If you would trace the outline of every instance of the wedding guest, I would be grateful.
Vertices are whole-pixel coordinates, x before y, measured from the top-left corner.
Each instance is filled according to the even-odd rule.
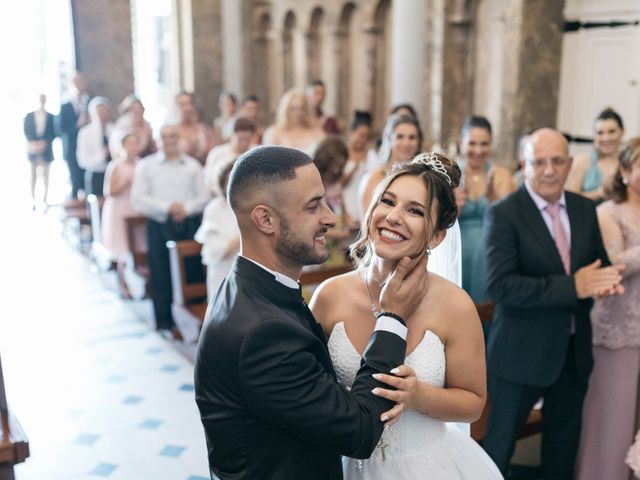
[[[47,205],[47,200],[49,184],[49,167],[54,158],[53,156],[52,143],[56,136],[54,122],[54,116],[45,109],[46,103],[46,95],[42,94],[39,97],[39,108],[25,116],[23,124],[23,129],[27,144],[28,159],[31,165],[31,183],[30,183],[33,208],[35,210],[36,205],[35,196],[36,183],[38,176],[38,170],[42,169],[42,174],[44,190],[43,197],[43,202]]]
[[[387,122],[383,131],[382,143],[379,150],[378,159],[382,166],[364,176],[359,186],[360,214],[358,218],[362,218],[368,207],[375,188],[391,169],[395,165],[413,158],[420,150],[423,142],[423,135],[418,121],[415,117],[404,115],[392,115]]]
[[[617,112],[611,108],[607,108],[599,114],[594,123],[594,150],[589,154],[576,155],[567,183],[567,189],[574,192],[579,193],[597,202],[601,202],[606,199],[604,188],[617,171],[619,163],[618,158],[620,152],[624,130],[623,120]]]
[[[60,108],[60,112],[57,118],[57,128],[63,144],[63,157],[68,165],[71,188],[70,199],[77,199],[79,191],[84,191],[84,184],[85,172],[78,164],[76,155],[77,149],[77,138],[79,130],[89,123],[90,119],[88,111],[88,105],[90,98],[85,77],[78,71],[73,78],[73,97],[68,101],[62,104]]]
[[[203,264],[207,266],[207,275],[206,279],[208,300],[211,301],[219,286],[230,271],[240,246],[240,240],[238,228],[232,210],[227,201],[226,191],[229,175],[233,166],[235,158],[227,161],[218,171],[218,186],[217,190],[221,193],[210,201],[204,209],[202,224],[195,233],[194,239],[203,245],[201,255]]]
[[[521,188],[489,207],[486,216],[487,286],[490,297],[496,305],[487,346],[489,416],[483,446],[504,474],[510,474],[510,461],[517,437],[534,405],[542,397],[544,401],[542,411],[543,421],[541,467],[544,480],[573,479],[580,432],[582,406],[592,365],[590,312],[593,297],[622,294],[620,265],[610,265],[602,240],[593,202],[563,189],[572,163],[566,140],[558,130],[543,128],[532,133],[527,140],[523,170],[525,181]]]
[[[114,127],[111,118],[110,101],[104,97],[94,97],[89,104],[89,113],[92,121],[79,131],[77,141],[77,159],[79,166],[85,170],[85,191],[88,195],[93,194],[99,197],[103,196],[103,189],[106,166],[112,159],[109,147],[109,139]]]
[[[590,378],[583,413],[583,424],[578,469],[578,480],[615,479],[630,479],[631,472],[624,460],[634,438],[640,417],[640,172],[640,136],[628,141],[626,149],[620,154],[620,164],[612,182],[604,191],[609,200],[598,207],[598,217],[605,247],[612,262],[624,264],[627,268],[622,272],[625,295],[599,299],[595,301],[591,314],[593,341],[594,368]]]
[[[112,151],[112,156],[121,149],[123,136],[133,131],[138,137],[138,157],[142,158],[156,152],[157,150],[151,126],[144,116],[145,109],[140,99],[134,95],[128,95],[121,103],[118,109],[120,116],[116,122],[110,138],[110,148]]]
[[[484,215],[489,205],[503,198],[515,190],[515,184],[510,171],[489,161],[491,151],[492,133],[491,123],[483,116],[469,116],[464,121],[460,134],[459,145],[462,156],[460,164],[463,174],[462,178],[464,203],[459,215],[462,245],[462,287],[476,303],[487,300],[485,264],[485,250],[483,241]]]
[[[307,97],[312,109],[314,112],[319,124],[325,132],[327,134],[332,134],[337,135],[341,133],[336,118],[323,111],[323,106],[326,96],[326,86],[322,80],[317,79],[310,82],[307,87]]]
[[[256,95],[248,95],[243,100],[240,109],[238,113],[238,117],[243,117],[249,119],[256,127],[253,143],[259,146],[262,142],[262,138],[264,133],[264,128],[262,123],[261,114],[260,101]]]
[[[313,157],[313,161],[319,171],[323,185],[325,189],[325,195],[327,203],[332,210],[338,215],[343,213],[342,184],[341,179],[347,160],[349,152],[345,143],[337,137],[331,136],[326,138],[319,144]]]
[[[243,117],[238,117],[234,122],[232,135],[229,142],[215,147],[209,152],[204,169],[204,181],[209,190],[211,195],[215,196],[223,194],[219,188],[219,183],[220,167],[224,167],[231,161],[235,159],[255,145],[253,141],[255,137],[255,124],[249,120]]]
[[[325,136],[323,129],[318,125],[304,92],[296,89],[290,89],[281,99],[277,110],[276,123],[265,131],[263,141],[264,145],[280,145],[299,149],[308,154],[312,153],[315,147]]]
[[[360,210],[358,194],[358,189],[363,177],[369,172],[379,167],[378,157],[374,149],[370,147],[370,139],[372,119],[371,114],[365,111],[355,111],[349,128],[348,141],[349,156],[344,171],[342,179],[344,208],[348,215],[352,218],[359,221],[359,214]]]
[[[229,92],[222,92],[219,97],[219,101],[218,103],[221,114],[215,118],[213,123],[214,145],[220,145],[228,142],[233,131],[233,125],[236,118],[237,110],[237,100],[236,96]]]
[[[179,148],[180,135],[178,126],[165,125],[160,131],[161,141],[161,149],[139,163],[136,169],[131,194],[131,199],[134,209],[147,217],[148,256],[151,276],[151,295],[157,329],[177,340],[181,340],[181,335],[174,322],[171,310],[172,294],[169,255],[166,245],[166,241],[190,240],[201,223],[202,210],[209,200],[208,192],[204,184],[202,168],[198,161],[181,152]],[[193,278],[190,269],[202,268],[198,261],[196,264],[187,264],[187,278]]]
[[[179,148],[181,152],[196,159],[203,165],[204,164],[208,153],[214,145],[213,129],[199,120],[199,114],[197,109],[195,96],[191,93],[182,90],[175,98],[178,111],[179,121],[177,125],[179,133]]]
[[[140,143],[138,135],[133,131],[122,134],[120,150],[115,151],[114,160],[108,164],[105,172],[104,193],[106,197],[102,211],[102,228],[103,244],[109,252],[113,261],[117,264],[118,283],[122,297],[130,299],[131,295],[125,281],[125,271],[126,263],[129,252],[125,219],[137,215],[131,203],[131,191],[136,165],[139,158]]]

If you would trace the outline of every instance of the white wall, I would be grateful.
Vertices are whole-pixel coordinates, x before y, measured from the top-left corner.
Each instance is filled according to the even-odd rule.
[[[640,135],[640,26],[627,27],[582,29],[578,31],[564,34],[558,114],[558,128],[574,135],[591,137],[593,120],[602,109],[610,106],[620,113],[625,123],[626,138]],[[606,2],[594,0],[568,0],[564,16],[569,20],[589,21],[640,20],[640,2],[636,0],[610,0]],[[589,149],[587,145],[581,149]]]
[[[243,73],[243,67],[242,62],[243,58],[242,45],[242,40],[243,28],[241,20],[242,17],[241,12],[242,2],[235,0],[223,0],[222,7],[222,27],[224,55],[222,56],[223,60],[223,81],[224,89],[238,96],[239,101],[244,96]]]

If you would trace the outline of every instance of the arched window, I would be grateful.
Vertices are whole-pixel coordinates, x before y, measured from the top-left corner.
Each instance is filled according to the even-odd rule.
[[[391,0],[381,0],[378,5],[375,11],[374,22],[375,44],[374,54],[373,91],[372,108],[374,119],[374,129],[378,131],[383,127],[389,108],[390,61],[391,43]]]
[[[293,87],[295,83],[294,64],[295,47],[294,42],[294,31],[296,27],[296,19],[293,11],[289,11],[285,16],[282,41],[283,47],[283,67],[284,89],[285,91]]]
[[[307,55],[308,61],[307,76],[307,80],[321,79],[323,75],[323,70],[322,66],[323,62],[323,47],[321,27],[324,16],[324,12],[321,7],[317,7],[312,11],[309,29],[307,35]]]
[[[263,109],[264,121],[271,122],[274,117],[275,108],[274,89],[274,80],[273,76],[274,72],[272,58],[273,58],[272,25],[271,17],[268,12],[264,12],[258,18],[252,47],[253,71],[256,73],[250,77],[251,83],[251,93],[255,93],[259,99]]]
[[[347,125],[349,121],[352,110],[351,80],[352,74],[352,57],[353,43],[352,36],[353,14],[356,8],[354,3],[349,2],[345,4],[340,15],[338,29],[337,52],[338,56],[337,60],[338,64],[337,79],[337,115],[342,125]]]

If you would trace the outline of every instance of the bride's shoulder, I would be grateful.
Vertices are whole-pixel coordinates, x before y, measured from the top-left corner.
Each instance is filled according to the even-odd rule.
[[[441,312],[450,324],[464,328],[472,323],[479,323],[477,311],[474,303],[467,293],[461,288],[452,282],[434,273],[429,273],[428,282],[428,294],[426,299],[428,308],[433,311]],[[449,322],[450,319],[455,321]]]
[[[334,309],[345,307],[351,297],[344,292],[351,292],[358,279],[356,271],[350,272],[332,277],[324,281],[316,288],[310,301],[309,306],[317,321],[322,325],[325,332],[330,333],[333,327],[333,324],[339,316]]]

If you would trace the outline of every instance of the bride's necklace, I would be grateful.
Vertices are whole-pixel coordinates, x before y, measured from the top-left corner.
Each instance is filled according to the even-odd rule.
[[[366,272],[363,279],[363,280],[369,299],[371,307],[371,311],[374,318],[377,319],[380,314],[381,313],[382,313],[381,309],[377,308],[375,303],[372,297],[367,279],[366,274]]]

